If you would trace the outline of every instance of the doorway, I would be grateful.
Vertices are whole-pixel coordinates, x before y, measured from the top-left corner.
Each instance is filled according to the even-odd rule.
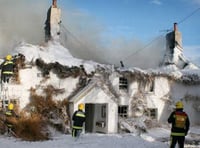
[[[106,104],[94,104],[88,103],[90,104],[86,104],[85,107],[86,118],[85,127],[85,132],[88,133],[97,133],[95,132],[107,133],[107,123],[108,105]]]

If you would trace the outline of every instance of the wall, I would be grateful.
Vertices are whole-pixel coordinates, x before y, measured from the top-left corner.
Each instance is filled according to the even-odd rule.
[[[30,88],[36,88],[38,89],[37,93],[41,93],[42,96],[43,91],[42,89],[48,85],[51,85],[58,89],[65,89],[65,91],[64,93],[60,95],[54,96],[54,99],[61,100],[65,98],[70,95],[72,91],[76,88],[76,84],[78,83],[78,78],[71,78],[71,77],[64,79],[59,79],[54,73],[50,72],[50,78],[49,78],[44,81],[44,77],[43,79],[41,72],[35,67],[30,68],[24,69],[23,69],[19,71],[20,80],[20,84],[11,84],[9,87],[9,94],[10,98],[19,98],[20,100],[20,109],[23,109],[30,101]]]
[[[196,124],[200,124],[200,120],[199,116],[200,110],[196,109],[200,106],[200,97],[200,85],[184,85],[184,84],[173,81],[173,82],[163,77],[157,77],[155,80],[155,88],[154,93],[150,94],[151,93],[147,94],[147,97],[150,103],[149,104],[150,106],[154,106],[159,109],[158,110],[158,121],[162,123],[166,123],[169,116],[174,109],[175,107],[175,102],[176,102],[181,99],[183,101],[184,105],[184,109],[188,114],[190,116],[191,124],[195,125]]]
[[[176,30],[175,33],[175,43],[177,47],[181,50],[182,50],[182,36],[181,32],[180,32]]]
[[[188,114],[190,118],[191,122],[191,124],[200,124],[200,117],[199,119],[200,110],[198,111],[196,107],[199,106],[200,106],[200,85],[184,85],[180,83],[173,83],[171,91],[171,95],[174,102],[174,103],[179,100],[182,99],[182,100],[184,104],[184,109]]]
[[[40,82],[41,81],[41,77],[39,77],[40,74],[37,68],[35,67],[34,67],[27,69],[23,69],[19,71],[20,81],[20,85],[16,84],[9,87],[10,91],[9,89],[10,98],[17,98],[21,99],[19,100],[20,104],[19,106],[22,110],[30,101],[30,89],[31,87],[35,88]]]

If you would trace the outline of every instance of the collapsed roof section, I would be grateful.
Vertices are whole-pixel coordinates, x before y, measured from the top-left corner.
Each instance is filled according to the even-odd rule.
[[[160,69],[154,70],[142,70],[138,68],[133,68],[129,69],[118,69],[117,71],[121,74],[126,76],[127,75],[131,76],[132,77],[136,79],[134,80],[142,80],[140,79],[147,81],[154,78],[158,76],[165,77],[170,80],[182,83],[186,85],[193,85],[200,84],[200,71],[197,69],[191,70],[177,70],[173,71]]]

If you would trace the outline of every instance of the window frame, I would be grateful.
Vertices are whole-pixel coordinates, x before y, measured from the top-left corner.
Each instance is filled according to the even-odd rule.
[[[127,118],[128,116],[128,105],[121,105],[119,106],[118,107],[118,116],[123,118]]]

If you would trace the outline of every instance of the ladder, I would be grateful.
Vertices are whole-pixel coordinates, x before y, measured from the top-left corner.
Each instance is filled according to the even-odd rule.
[[[1,101],[1,107],[3,110],[7,110],[5,109],[7,108],[9,103],[10,103],[9,95],[9,91],[8,88],[9,90],[8,83],[3,83],[2,81],[1,86],[1,94],[0,95],[1,99],[0,97]]]

